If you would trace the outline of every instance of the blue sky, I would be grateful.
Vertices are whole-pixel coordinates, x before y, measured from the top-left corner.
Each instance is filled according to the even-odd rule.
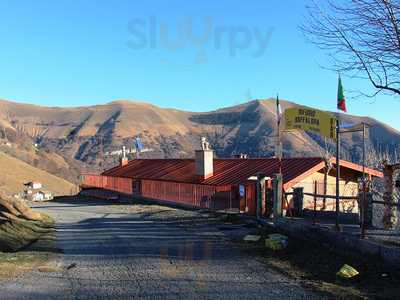
[[[242,103],[252,99],[273,97],[279,92],[281,98],[327,110],[335,110],[337,83],[337,74],[319,67],[326,63],[324,54],[307,42],[297,27],[304,20],[306,0],[202,1],[151,1],[118,0],[110,1],[80,0],[71,1],[63,0],[52,1],[48,0],[2,0],[0,4],[0,35],[1,39],[0,58],[0,98],[50,106],[75,106],[105,103],[117,99],[129,99],[150,102],[156,105],[194,111],[204,111]],[[348,99],[348,110],[351,114],[372,116],[400,130],[400,99],[390,96],[379,96],[373,101],[369,99]],[[343,82],[346,91],[353,90],[368,91],[370,83],[344,77]]]

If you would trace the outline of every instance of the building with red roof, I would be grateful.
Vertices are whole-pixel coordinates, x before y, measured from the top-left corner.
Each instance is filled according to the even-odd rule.
[[[116,191],[124,194],[193,207],[200,207],[212,209],[235,209],[254,214],[256,209],[256,194],[257,178],[261,173],[266,182],[267,192],[271,193],[272,180],[281,168],[283,179],[283,188],[287,193],[296,187],[303,187],[305,192],[311,192],[318,188],[317,193],[334,194],[335,190],[335,159],[330,161],[331,166],[328,173],[326,161],[319,157],[308,157],[284,158],[280,161],[276,158],[230,158],[224,159],[214,158],[213,150],[197,150],[195,159],[134,159],[129,161],[123,160],[121,164],[98,175],[87,174],[83,176],[83,188],[99,188]],[[340,161],[341,169],[340,188],[342,196],[356,196],[358,192],[358,180],[362,175],[363,167],[344,160]],[[366,167],[365,172],[368,177],[382,177],[382,173]],[[325,208],[329,209],[329,203],[324,203]],[[306,208],[311,204],[305,201]],[[290,205],[290,198],[285,205]],[[356,206],[353,201],[349,206]]]

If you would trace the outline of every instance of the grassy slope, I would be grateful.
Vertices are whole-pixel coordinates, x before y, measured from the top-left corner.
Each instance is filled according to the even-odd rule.
[[[65,180],[41,170],[8,155],[0,151],[0,190],[10,195],[21,192],[23,189],[23,182],[38,181],[44,185],[44,189],[51,191],[55,195],[66,195],[76,191],[76,186]]]

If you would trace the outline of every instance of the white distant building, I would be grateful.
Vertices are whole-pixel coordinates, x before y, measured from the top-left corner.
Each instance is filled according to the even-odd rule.
[[[26,188],[35,190],[36,189],[40,189],[42,188],[42,184],[39,182],[27,182],[29,183],[25,183],[24,185]]]
[[[52,193],[48,191],[44,191],[40,190],[41,191],[36,191],[31,194],[31,200],[34,201],[44,201],[53,199]]]
[[[44,201],[53,199],[53,195],[50,191],[44,190],[42,189],[43,185],[39,182],[29,182],[24,184],[25,188],[26,187],[22,194],[22,197],[27,200],[36,201]]]

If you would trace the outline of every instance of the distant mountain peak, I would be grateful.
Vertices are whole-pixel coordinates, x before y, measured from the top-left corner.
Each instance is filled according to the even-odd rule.
[[[142,101],[133,100],[125,99],[117,99],[115,100],[114,100],[105,104],[106,105],[111,105],[128,106],[138,106],[136,105],[145,106],[150,106],[148,107],[154,106],[154,105],[148,102]]]

